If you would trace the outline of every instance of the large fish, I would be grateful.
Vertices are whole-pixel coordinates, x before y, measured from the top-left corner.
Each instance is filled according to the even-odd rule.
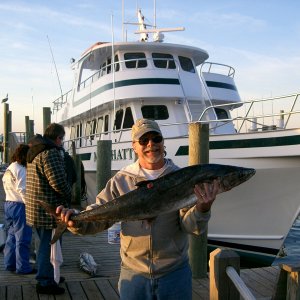
[[[161,214],[177,210],[186,207],[194,205],[197,199],[194,193],[194,186],[198,184],[211,182],[217,178],[219,182],[219,193],[228,191],[246,181],[255,174],[255,169],[227,165],[213,164],[200,164],[182,168],[174,172],[170,173],[155,180],[139,182],[138,188],[112,200],[98,207],[91,210],[85,210],[69,218],[76,223],[76,221],[85,222],[93,221],[100,222],[107,221],[111,222],[140,220],[153,218]],[[57,232],[52,241],[53,244],[66,228],[66,224],[59,221],[60,217],[55,214],[55,208],[42,201],[37,201],[45,210],[56,218],[58,225]]]

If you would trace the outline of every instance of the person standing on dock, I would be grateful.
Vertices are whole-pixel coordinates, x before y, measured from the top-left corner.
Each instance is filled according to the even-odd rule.
[[[64,165],[64,160],[60,152],[60,150],[65,133],[63,125],[52,123],[46,129],[43,137],[39,136],[36,140],[31,141],[31,146],[28,155],[26,189],[26,213],[27,223],[35,229],[39,238],[39,246],[37,252],[37,272],[36,279],[38,282],[36,286],[36,291],[41,294],[62,294],[65,292],[64,288],[59,287],[58,283],[63,282],[62,277],[57,283],[54,279],[54,269],[50,261],[51,248],[50,244],[52,233],[52,229],[56,227],[55,220],[40,207],[35,200],[41,200],[52,205],[62,205],[67,206],[70,202],[72,195],[72,189],[68,182]]]
[[[192,275],[189,263],[188,250],[188,233],[200,235],[206,230],[210,215],[210,209],[219,190],[219,183],[216,179],[212,184],[196,185],[194,191],[198,199],[195,206],[161,215],[152,220],[146,220],[122,222],[120,238],[121,249],[120,250],[122,263],[118,286],[121,300],[158,299],[181,299],[192,300]],[[165,158],[164,140],[158,124],[154,121],[146,119],[140,119],[132,126],[132,146],[138,157],[137,161],[119,171],[108,182],[105,188],[97,195],[96,204],[91,205],[86,209],[92,209],[128,192],[137,188],[136,184],[141,181],[153,180],[179,169],[171,160]],[[75,224],[68,218],[77,211],[60,206],[55,210],[68,225],[69,230],[76,234],[82,234],[95,233],[108,228],[114,224],[92,222]]]
[[[4,205],[4,212],[7,229],[7,237],[4,249],[4,265],[6,270],[10,271],[14,271],[18,274],[33,274],[37,271],[31,267],[29,260],[30,258],[30,248],[32,236],[32,228],[26,224],[25,206],[26,176],[26,159],[29,146],[21,143],[14,152],[11,159],[12,163],[8,167],[4,174],[2,179],[6,197]]]

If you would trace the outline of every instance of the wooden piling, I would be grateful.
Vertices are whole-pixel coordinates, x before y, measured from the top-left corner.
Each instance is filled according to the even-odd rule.
[[[239,300],[240,296],[239,292],[226,273],[226,269],[229,265],[234,268],[239,275],[240,271],[240,259],[238,255],[233,251],[229,249],[221,249],[219,248],[210,253],[210,284],[209,282],[210,290],[210,300],[221,300],[226,299],[235,300]]]
[[[277,300],[281,299],[294,300],[299,300],[300,298],[300,263],[292,265],[292,264],[280,264],[281,270],[277,286],[277,289],[274,296],[273,295],[273,299]],[[286,296],[285,294],[284,292],[286,292]]]
[[[29,120],[29,139],[33,137],[34,135],[34,120]]]
[[[25,137],[26,143],[28,143],[30,136],[30,123],[29,116],[25,116],[25,133],[26,139]]]
[[[203,163],[209,163],[209,125],[202,123],[193,123],[189,125],[189,165],[193,165]],[[189,235],[189,258],[193,276],[193,278],[203,278],[207,277],[207,231],[200,236]]]
[[[3,161],[4,163],[8,163],[9,161],[9,145],[8,141],[9,139],[8,135],[9,133],[8,128],[9,130],[9,104],[5,103],[3,104],[4,108],[4,114],[3,118],[4,122],[4,127],[3,144]]]
[[[110,140],[101,140],[97,142],[97,162],[96,177],[97,193],[101,191],[105,186],[107,182],[111,177],[111,161],[112,145],[112,141]]]
[[[51,122],[51,108],[49,107],[43,107],[43,131],[44,133],[47,127]]]
[[[79,155],[76,154],[75,140],[74,142],[73,140],[71,145],[72,153],[72,158],[74,162],[76,170],[77,179],[74,185],[73,184],[73,189],[72,193],[73,195],[72,199],[72,203],[77,205],[81,205],[81,179],[82,181],[81,174],[81,165],[82,163]]]

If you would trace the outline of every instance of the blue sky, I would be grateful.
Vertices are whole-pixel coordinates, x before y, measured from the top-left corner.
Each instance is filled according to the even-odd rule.
[[[0,55],[1,61],[0,84],[0,99],[9,94],[9,107],[13,115],[13,131],[25,131],[25,115],[35,120],[35,132],[42,132],[42,107],[52,107],[52,101],[61,94],[47,37],[49,38],[63,91],[70,90],[73,78],[70,66],[70,57],[78,58],[82,52],[97,41],[111,41],[111,20],[113,14],[114,41],[119,41],[122,37],[122,0],[109,0],[39,0],[22,1],[10,0],[0,0]],[[185,26],[185,31],[166,34],[165,41],[196,46],[206,50],[209,54],[209,61],[230,65],[236,69],[235,81],[241,96],[244,100],[255,98],[274,96],[300,92],[300,20],[299,16],[300,2],[296,0],[281,1],[277,0],[216,0],[212,1],[196,0],[156,0],[157,27],[172,27]],[[124,0],[125,10],[125,21],[135,22],[135,8],[140,7],[148,22],[153,23],[153,0]],[[128,40],[136,40],[138,37],[132,33],[137,27],[128,27]],[[3,130],[3,104],[0,108],[0,134]]]

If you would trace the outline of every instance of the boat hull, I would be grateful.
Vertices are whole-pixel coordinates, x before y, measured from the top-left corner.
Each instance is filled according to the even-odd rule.
[[[275,257],[300,210],[300,191],[298,175],[300,171],[300,156],[293,155],[297,152],[300,153],[299,145],[279,145],[275,147],[255,147],[210,149],[210,162],[256,168],[255,176],[235,189],[219,195],[212,209],[212,215],[208,229],[208,237],[210,245],[231,247],[238,250],[259,252]],[[188,137],[178,139],[165,139],[167,155],[180,167],[188,166]],[[129,153],[132,143],[113,143],[113,153],[127,153],[126,157],[122,155],[115,155],[111,165],[114,172],[134,161],[134,156]],[[90,164],[86,173],[86,178],[89,188],[89,199],[95,199],[97,192],[95,188],[96,184],[96,173],[95,164]],[[215,136],[211,138],[210,144],[228,141],[229,136]],[[266,133],[265,137],[274,139],[274,132],[272,137]],[[242,141],[243,134],[240,133],[238,142]],[[254,142],[257,138],[255,134],[251,136]],[[277,136],[282,137],[283,132],[278,132]],[[185,151],[178,150],[183,147]],[[236,139],[232,135],[230,139]],[[268,144],[267,138],[264,144]]]

